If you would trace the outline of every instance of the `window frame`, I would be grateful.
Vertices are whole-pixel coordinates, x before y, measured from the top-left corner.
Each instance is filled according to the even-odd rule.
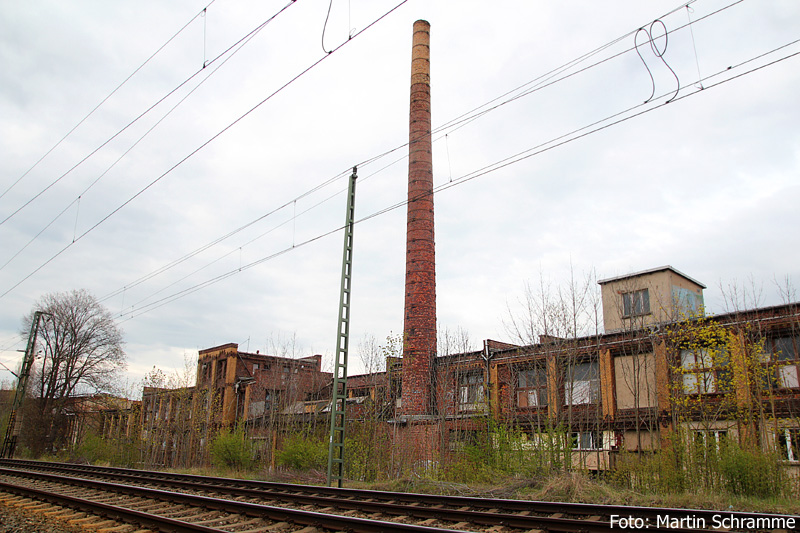
[[[682,390],[685,395],[696,395],[723,394],[731,391],[725,389],[726,384],[731,385],[733,380],[729,375],[732,371],[727,356],[717,355],[716,362],[712,350],[725,350],[719,346],[709,346],[695,349],[683,349],[679,351],[681,374],[681,382]],[[722,364],[725,360],[727,364]]]
[[[622,318],[630,318],[639,316],[643,316],[651,314],[649,292],[649,288],[643,288],[622,293]]]
[[[599,430],[591,430],[589,431],[579,431],[570,433],[570,441],[571,449],[577,451],[593,451],[606,449],[603,446],[603,431]]]
[[[800,336],[790,333],[766,339],[764,345],[766,373],[768,378],[764,385],[764,389],[787,390],[800,388]]]
[[[585,360],[567,366],[564,395],[564,404],[573,406],[584,405],[599,405],[601,402],[601,391],[599,361],[593,360]],[[582,369],[579,376],[579,367],[588,367],[586,374],[587,379],[575,379],[578,377],[584,378]],[[581,384],[579,392],[580,396],[576,401],[576,394],[577,384]],[[586,395],[585,401],[577,401],[582,399]],[[586,392],[582,392],[585,386]]]
[[[719,455],[722,446],[728,439],[733,438],[728,428],[693,428],[690,433],[690,445],[693,450],[702,450],[704,455],[712,449],[711,447],[713,444],[713,451]],[[710,438],[713,442],[709,442]]]
[[[471,371],[459,375],[458,380],[458,404],[459,410],[474,410],[479,408],[485,401],[485,388],[486,388],[483,371]]]
[[[780,432],[776,435],[776,443],[784,461],[796,462],[800,461],[800,428],[787,427],[781,428]]]
[[[521,409],[530,409],[547,408],[549,403],[548,395],[549,391],[546,365],[540,366],[527,367],[519,370],[517,374],[516,385],[516,394],[515,398],[517,407]],[[533,404],[531,403],[532,393],[535,394]]]

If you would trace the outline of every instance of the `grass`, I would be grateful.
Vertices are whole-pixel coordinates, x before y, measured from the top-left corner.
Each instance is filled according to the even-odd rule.
[[[766,498],[737,496],[701,491],[690,493],[665,495],[647,494],[619,487],[583,472],[569,472],[529,478],[513,476],[498,477],[490,483],[461,483],[418,477],[404,477],[374,482],[346,482],[345,487],[371,490],[529,500],[534,501],[554,501],[633,506],[741,511],[800,515],[800,501],[794,498],[778,497]],[[319,470],[302,471],[280,468],[273,471],[257,468],[247,471],[239,471],[209,467],[194,469],[181,469],[181,473],[310,485],[325,485],[326,473]]]
[[[800,515],[800,502],[797,498],[775,497],[735,496],[724,492],[697,488],[692,492],[661,494],[640,492],[582,472],[553,473],[529,477],[502,474],[491,469],[465,483],[459,478],[433,478],[410,476],[375,482],[345,482],[346,487],[373,490],[473,496],[478,497],[571,502],[634,506],[706,509],[725,511],[745,511]],[[180,473],[313,485],[325,485],[327,474],[314,463],[313,468],[300,469],[283,466],[273,470],[257,463],[246,468],[210,467],[171,470]],[[107,454],[99,453],[100,448],[88,446],[86,451],[95,457],[91,464],[109,464]]]
[[[555,501],[634,506],[743,511],[800,515],[800,503],[796,499],[776,498],[737,497],[718,494],[698,493],[662,496],[643,494],[627,489],[622,489],[581,472],[556,474],[540,478],[521,479],[514,477],[499,479],[491,484],[473,484],[440,482],[432,480],[407,478],[375,483],[353,483],[346,486],[365,489],[483,497],[546,501]]]

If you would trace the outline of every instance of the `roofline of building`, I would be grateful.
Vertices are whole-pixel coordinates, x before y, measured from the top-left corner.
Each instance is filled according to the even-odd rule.
[[[698,317],[708,319],[727,326],[735,326],[736,324],[755,321],[761,321],[778,318],[793,319],[800,319],[800,301],[736,311],[721,314]],[[693,319],[685,319],[650,325],[634,330],[615,331],[566,339],[562,339],[581,347],[606,346],[628,341],[631,335],[641,335],[660,328],[668,324],[674,324],[691,321]],[[559,352],[559,348],[547,349],[548,343],[537,343],[532,345],[521,346],[516,349],[497,350],[493,352],[493,356],[512,354],[521,354],[528,355],[532,350],[539,349],[545,351]],[[450,354],[453,357],[477,356],[483,352],[467,352],[463,354]],[[752,315],[766,315],[770,313],[776,313],[772,316],[762,316],[760,319]],[[751,315],[746,317],[742,315]]]
[[[222,345],[209,348],[203,349],[198,352],[201,355],[212,351],[216,351],[225,348],[234,348],[238,351],[238,343],[228,343]]]
[[[641,271],[599,280],[597,283],[601,285],[608,283],[653,273],[667,270],[671,271],[705,289],[708,287],[706,285],[687,275],[681,272],[670,265],[666,265],[662,266]]]

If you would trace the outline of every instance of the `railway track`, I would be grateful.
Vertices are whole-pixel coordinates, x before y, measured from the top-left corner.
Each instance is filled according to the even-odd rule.
[[[124,523],[130,532],[142,527],[155,531],[200,531],[257,532],[310,531],[419,532],[486,531],[504,533],[542,531],[585,532],[634,529],[681,531],[775,531],[800,530],[800,517],[753,513],[615,506],[383,492],[264,482],[136,470],[32,461],[0,460],[0,491],[89,514],[119,527]]]

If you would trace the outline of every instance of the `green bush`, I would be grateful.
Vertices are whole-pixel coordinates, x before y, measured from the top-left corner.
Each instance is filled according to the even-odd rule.
[[[488,483],[500,477],[501,473],[497,471],[490,464],[484,447],[472,445],[467,445],[461,452],[456,454],[442,467],[436,473],[436,477],[444,481],[459,483]]]
[[[486,483],[498,478],[508,476],[531,478],[542,476],[567,469],[571,465],[570,456],[571,451],[567,445],[567,433],[561,428],[549,428],[531,437],[527,435],[520,429],[490,422],[488,431],[477,432],[471,442],[463,444],[462,448],[450,456],[448,461],[440,468],[439,474],[444,480],[465,483]]]
[[[238,427],[233,431],[228,429],[221,431],[211,443],[210,448],[211,461],[217,468],[230,468],[236,470],[244,470],[252,467],[254,452],[252,443],[247,437],[242,427]]]
[[[615,470],[607,477],[615,484],[645,493],[656,494],[687,494],[703,492],[766,498],[791,494],[790,482],[779,457],[774,453],[742,449],[734,439],[727,439],[722,442],[694,443],[688,444],[685,433],[679,433],[671,445],[653,454],[638,455],[631,453],[621,453],[617,460]]]
[[[789,480],[777,454],[745,450],[741,448],[734,442],[729,442],[722,448],[719,464],[720,473],[725,487],[729,493],[739,496],[752,496],[766,498],[783,494],[789,492]]]
[[[309,435],[301,434],[289,435],[283,442],[281,448],[277,453],[276,457],[278,465],[303,471],[314,469],[327,469],[328,444],[323,440]]]
[[[391,440],[386,432],[379,431],[376,424],[371,421],[366,423],[348,422],[348,434],[345,440],[344,456],[345,464],[345,474],[348,479],[369,482],[373,482],[386,477],[391,468],[392,444]]]
[[[134,442],[122,439],[110,441],[103,438],[93,433],[89,433],[83,437],[80,443],[75,449],[68,453],[69,459],[76,462],[91,464],[104,464],[123,467],[133,467],[138,456],[138,451]]]

